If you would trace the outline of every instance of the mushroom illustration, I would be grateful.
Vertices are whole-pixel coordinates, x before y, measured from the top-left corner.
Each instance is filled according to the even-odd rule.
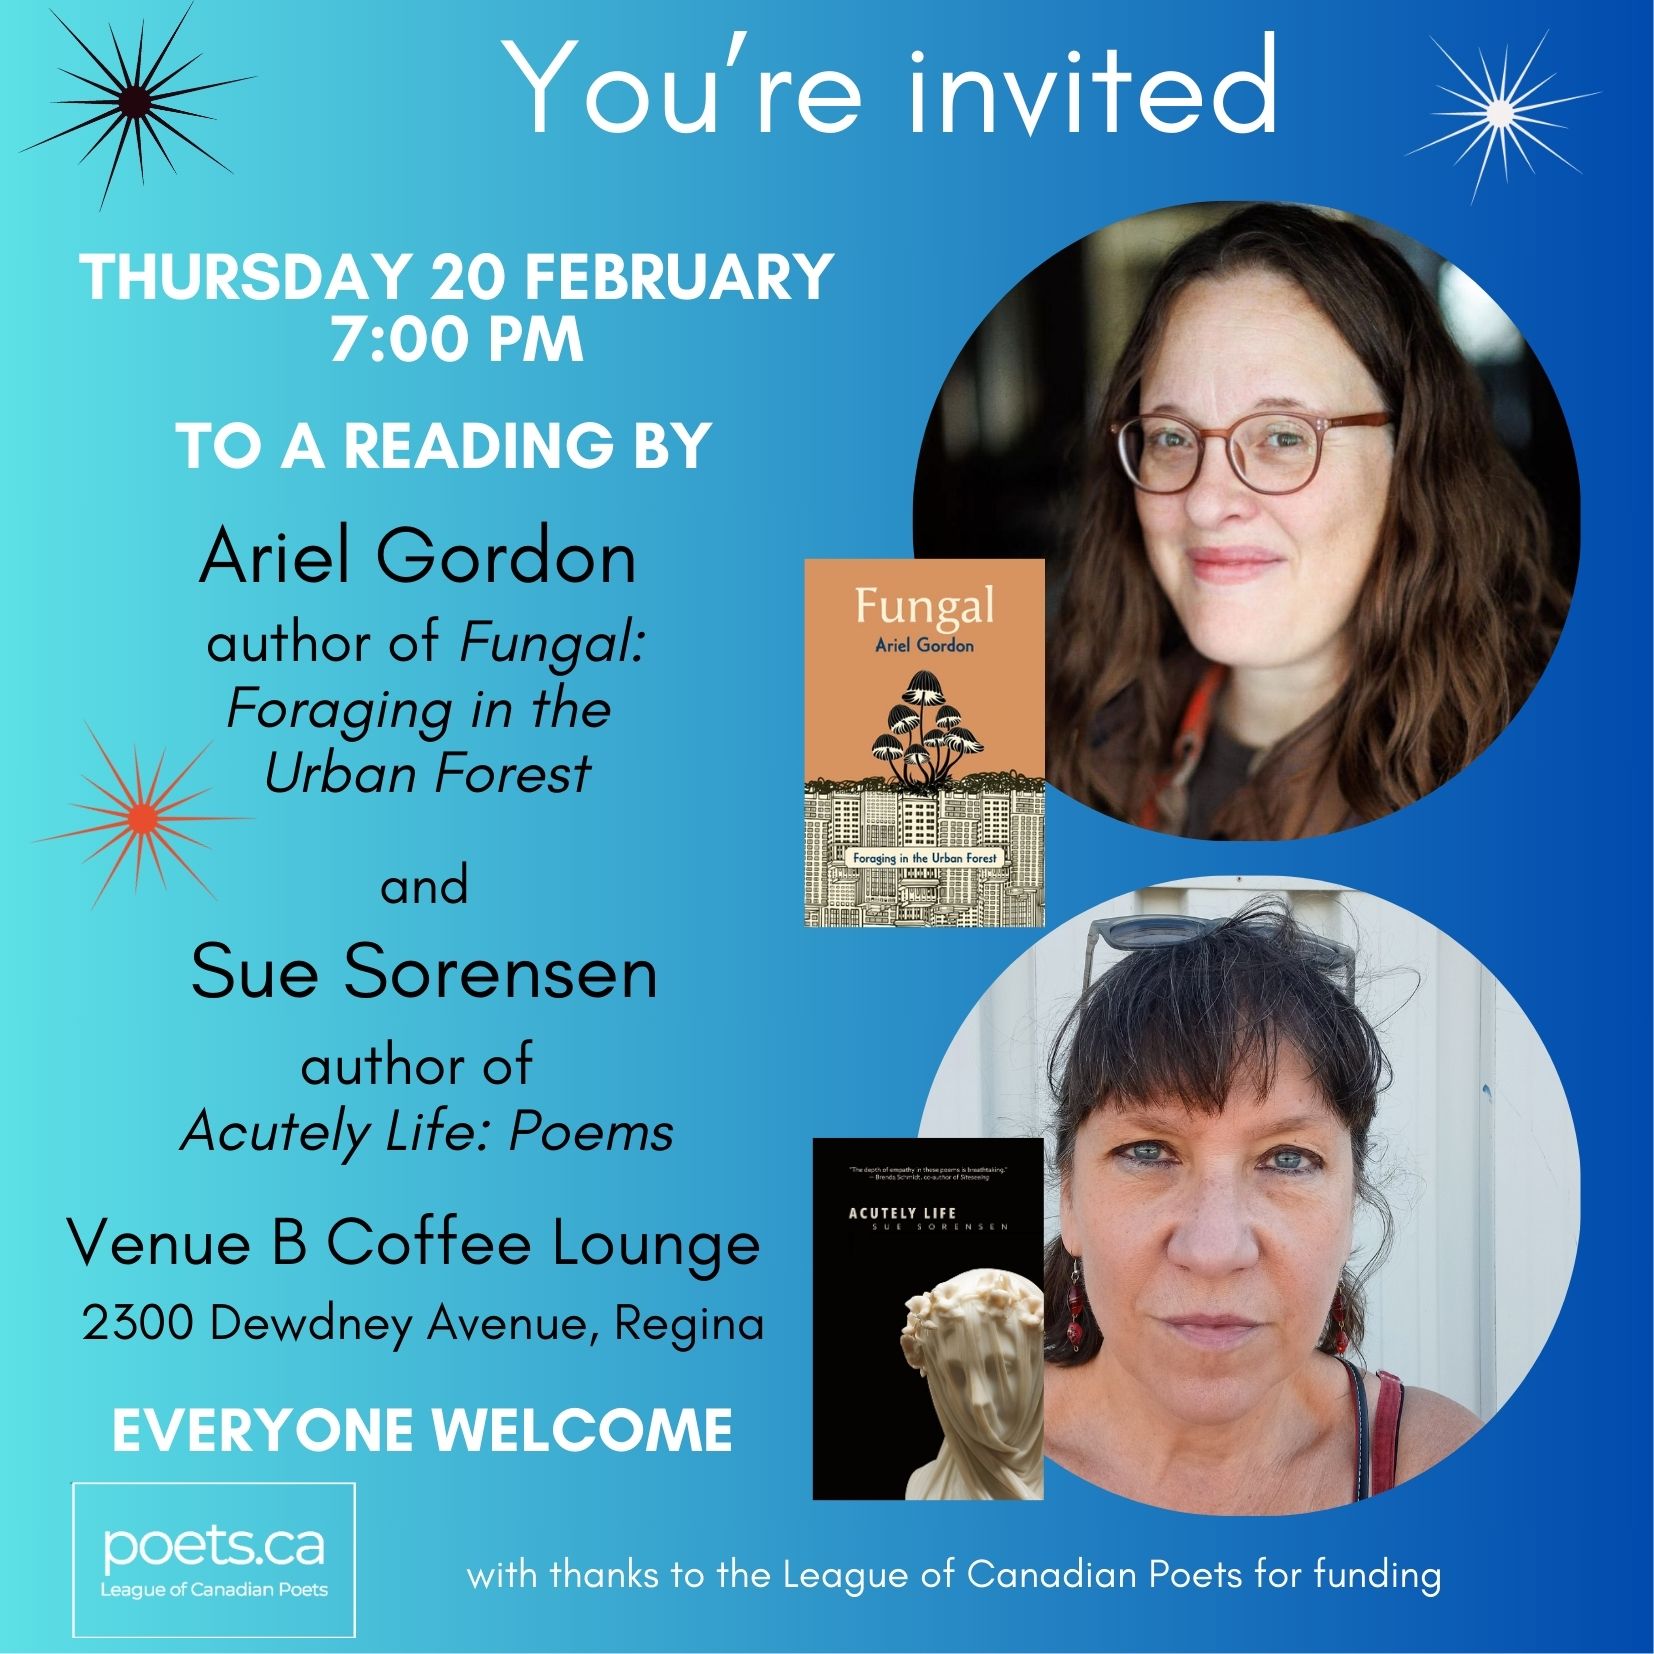
[[[979,753],[985,749],[963,722],[961,710],[946,700],[938,677],[927,669],[914,672],[898,704],[891,706],[886,717],[888,733],[879,735],[871,745],[872,756],[888,764],[895,787],[903,793],[935,796],[947,786],[954,770],[967,754]],[[935,709],[931,728],[926,728],[928,709]]]
[[[955,720],[955,726],[944,735],[943,739],[951,750],[948,760],[939,778],[945,782],[963,755],[979,753],[985,749],[971,731]]]
[[[903,699],[911,704],[923,706],[942,704],[944,699],[940,683],[936,676],[927,670],[920,670],[914,674],[907,689],[903,693]]]

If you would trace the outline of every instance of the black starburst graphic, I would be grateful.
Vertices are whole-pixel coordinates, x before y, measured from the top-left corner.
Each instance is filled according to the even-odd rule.
[[[228,172],[224,162],[173,124],[168,115],[205,121],[217,118],[179,105],[180,99],[254,78],[245,76],[180,88],[170,86],[202,56],[198,53],[160,79],[158,75],[193,5],[192,1],[145,73],[144,66],[144,24],[140,26],[135,57],[130,70],[111,24],[110,36],[120,73],[114,72],[54,10],[52,14],[104,78],[96,80],[67,69],[60,71],[104,96],[54,100],[62,105],[97,106],[101,112],[26,147],[26,151],[100,123],[103,128],[80,159],[82,163],[120,129],[99,206],[101,212],[129,137],[134,140],[134,152],[141,183],[146,181],[144,151],[145,134],[172,171],[177,171],[158,126]]]

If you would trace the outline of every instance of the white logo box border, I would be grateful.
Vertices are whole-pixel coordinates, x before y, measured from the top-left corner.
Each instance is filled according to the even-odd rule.
[[[358,1634],[358,1482],[338,1480],[258,1481],[163,1481],[150,1479],[133,1481],[85,1480],[71,1481],[71,1640],[229,1641],[250,1640],[318,1640],[335,1641],[354,1640]],[[78,1493],[80,1487],[141,1487],[145,1486],[233,1487],[246,1486],[285,1487],[349,1487],[351,1491],[352,1528],[352,1630],[348,1633],[315,1634],[271,1633],[210,1634],[144,1633],[80,1633],[77,1629],[77,1560],[76,1556]]]

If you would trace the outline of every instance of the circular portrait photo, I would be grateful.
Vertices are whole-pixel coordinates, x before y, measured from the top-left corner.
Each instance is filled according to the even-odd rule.
[[[1314,882],[1232,878],[1189,881],[1132,892],[1058,927],[1014,963],[979,1002],[950,1045],[927,1101],[920,1136],[1045,1137],[1049,1183],[1044,1278],[1045,1446],[1048,1460],[1112,1493],[1162,1508],[1205,1514],[1297,1514],[1366,1501],[1422,1474],[1473,1440],[1536,1361],[1563,1303],[1579,1235],[1579,1155],[1565,1096],[1540,1039],[1512,999],[1480,963],[1422,919],[1375,897]]]
[[[1324,834],[1380,818],[1419,799],[1463,770],[1511,721],[1545,669],[1564,621],[1578,555],[1578,481],[1570,438],[1545,374],[1508,317],[1463,272],[1396,232],[1324,209],[1277,203],[1180,207],[1119,223],[1069,247],[1023,280],[983,322],[948,375],[926,432],[915,485],[914,542],[917,556],[1040,556],[1048,563],[1047,778],[1070,796],[1141,828],[1206,839],[1285,839]]]

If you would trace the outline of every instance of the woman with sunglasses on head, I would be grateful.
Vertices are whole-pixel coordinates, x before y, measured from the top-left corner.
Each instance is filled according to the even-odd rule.
[[[1504,727],[1533,687],[1557,640],[1568,597],[1551,568],[1548,528],[1536,497],[1495,435],[1480,385],[1450,339],[1433,300],[1397,251],[1359,227],[1305,208],[1258,204],[1186,241],[1163,265],[1107,390],[1090,506],[1049,651],[1049,779],[1073,796],[1141,826],[1202,838],[1286,838],[1325,833],[1384,815],[1422,796],[1465,767]]]
[[[1054,1157],[1060,1180],[1060,1233],[1046,1250],[1046,1454],[1107,1490],[1164,1508],[1215,1514],[1291,1514],[1359,1501],[1418,1475],[1466,1441],[1480,1422],[1455,1401],[1356,1365],[1365,1329],[1364,1282],[1388,1248],[1389,1212],[1367,1177],[1371,1127],[1389,1069],[1373,1029],[1348,996],[1349,954],[1300,928],[1284,910],[1263,904],[1222,921],[1111,920],[1110,943],[1134,950],[1085,991],[1053,1053]],[[1380,1215],[1384,1240],[1362,1272],[1351,1266],[1357,1203]]]

